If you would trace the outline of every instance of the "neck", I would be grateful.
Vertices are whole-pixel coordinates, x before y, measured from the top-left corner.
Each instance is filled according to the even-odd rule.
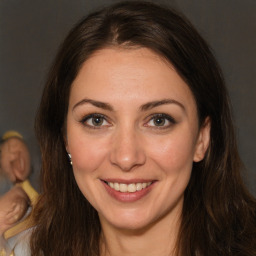
[[[175,248],[180,225],[180,220],[181,212],[177,213],[177,212],[170,216],[166,216],[145,228],[133,230],[123,229],[119,229],[115,227],[111,227],[109,223],[102,223],[101,255],[102,256],[120,256],[118,255],[126,256],[130,255],[137,256],[145,255],[150,256],[156,255],[171,256],[175,256]]]

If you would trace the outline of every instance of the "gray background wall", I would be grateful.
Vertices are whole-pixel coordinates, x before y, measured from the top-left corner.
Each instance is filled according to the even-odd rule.
[[[110,0],[41,0],[0,0],[0,135],[10,129],[16,129],[22,133],[29,146],[33,158],[34,172],[32,176],[32,181],[37,187],[38,173],[40,166],[40,155],[34,134],[33,126],[34,118],[47,72],[58,46],[73,24],[83,16],[94,9],[118,1]],[[161,2],[169,4],[179,9],[188,17],[210,44],[223,69],[233,105],[233,109],[238,137],[239,149],[247,171],[245,179],[251,191],[256,195],[256,81],[255,77],[256,57],[256,0],[162,0]]]

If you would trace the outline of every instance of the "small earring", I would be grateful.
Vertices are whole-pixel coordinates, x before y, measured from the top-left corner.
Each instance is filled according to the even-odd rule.
[[[72,154],[68,153],[69,160],[71,165],[72,165],[72,160],[71,155]]]

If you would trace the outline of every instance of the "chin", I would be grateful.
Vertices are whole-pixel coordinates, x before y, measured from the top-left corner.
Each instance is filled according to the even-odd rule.
[[[112,213],[108,216],[102,216],[100,213],[99,216],[102,224],[103,226],[105,221],[106,222],[111,226],[117,229],[123,230],[132,231],[144,230],[151,226],[155,221],[154,219],[149,216],[146,215],[145,212],[140,212],[124,209],[124,211],[119,212],[115,214],[112,210]]]

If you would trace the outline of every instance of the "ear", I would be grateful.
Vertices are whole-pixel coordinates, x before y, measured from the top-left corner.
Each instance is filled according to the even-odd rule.
[[[69,153],[69,148],[67,136],[63,136],[63,138],[65,146],[67,153]]]
[[[198,162],[202,160],[203,160],[204,157],[207,150],[209,146],[210,136],[211,122],[209,117],[207,117],[204,122],[200,129],[196,145],[193,161],[194,159],[194,162]]]
[[[62,134],[65,147],[65,148],[67,152],[68,154],[69,152],[68,140],[67,133],[67,127],[66,129],[67,123],[62,129]]]

